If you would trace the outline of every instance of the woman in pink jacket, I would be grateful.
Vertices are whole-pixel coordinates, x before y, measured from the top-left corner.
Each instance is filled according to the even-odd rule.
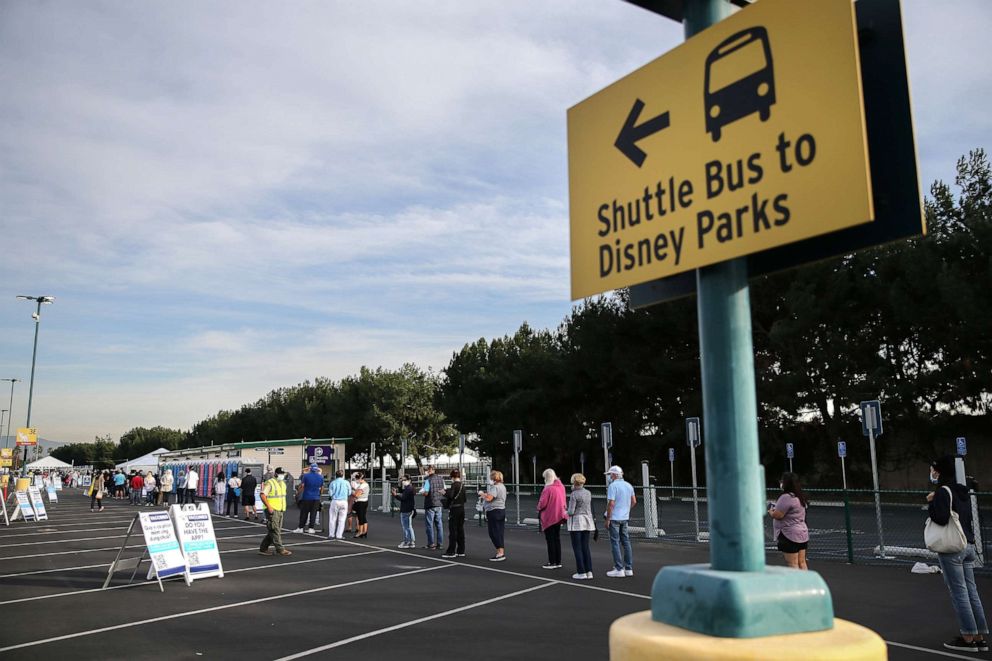
[[[537,506],[541,529],[545,534],[548,552],[548,563],[543,565],[543,569],[557,569],[562,567],[561,560],[561,545],[559,533],[561,525],[567,517],[565,488],[552,469],[547,469],[542,473],[545,483],[545,487],[542,492]]]

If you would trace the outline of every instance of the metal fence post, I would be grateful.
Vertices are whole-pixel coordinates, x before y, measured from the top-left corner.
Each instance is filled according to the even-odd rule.
[[[853,541],[850,508],[849,496],[846,488],[843,493],[844,499],[845,522],[848,564],[854,564],[854,560]]]

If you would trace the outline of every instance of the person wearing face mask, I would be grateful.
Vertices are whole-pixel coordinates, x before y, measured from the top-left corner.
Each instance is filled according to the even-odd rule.
[[[345,523],[347,517],[349,498],[352,494],[352,488],[348,481],[344,479],[344,470],[337,470],[335,479],[328,485],[328,494],[331,500],[328,526],[329,530],[329,538],[343,540]]]
[[[401,480],[400,489],[392,488],[392,494],[393,498],[398,500],[400,505],[400,521],[403,534],[403,540],[397,547],[402,549],[415,548],[416,544],[414,531],[412,525],[412,519],[415,513],[415,492],[412,484],[409,478],[404,475]]]
[[[275,547],[275,553],[282,556],[292,555],[291,551],[284,547],[281,535],[283,518],[286,510],[286,502],[287,486],[285,482],[285,474],[282,467],[275,468],[273,477],[264,483],[261,493],[261,499],[267,511],[266,523],[267,533],[260,546],[259,553],[263,555],[274,555],[269,549],[270,544]]]
[[[806,558],[809,538],[808,528],[806,524],[806,512],[809,502],[802,490],[796,475],[788,472],[783,474],[780,484],[782,493],[776,502],[769,507],[768,514],[773,520],[773,534],[776,540],[778,549],[782,552],[788,566],[802,570],[808,570]]]
[[[971,502],[967,486],[956,483],[954,458],[948,455],[932,462],[930,472],[930,482],[938,487],[927,495],[929,517],[936,525],[950,525],[952,511],[958,515],[958,520],[967,542],[962,550],[956,553],[936,553],[958,622],[960,635],[943,645],[947,649],[967,652],[988,651],[988,626],[974,576],[974,566],[977,560]]]
[[[609,534],[614,568],[606,572],[607,577],[616,578],[633,576],[632,559],[632,547],[630,542],[628,525],[631,511],[638,502],[631,484],[624,480],[622,467],[612,465],[606,475],[608,480],[607,505],[605,515],[605,526]]]

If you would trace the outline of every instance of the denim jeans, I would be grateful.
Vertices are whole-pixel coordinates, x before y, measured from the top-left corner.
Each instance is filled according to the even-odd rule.
[[[969,542],[963,550],[957,553],[938,553],[938,559],[943,575],[944,581],[948,588],[954,610],[958,620],[960,632],[966,635],[985,634],[989,633],[982,603],[978,593],[973,570],[977,556],[975,546]]]
[[[591,554],[589,542],[591,531],[573,531],[569,532],[574,555],[576,560],[577,573],[584,574],[592,571]]]
[[[413,512],[400,512],[400,518],[401,526],[403,533],[403,542],[409,544],[415,544],[415,536],[412,524],[412,516]]]
[[[425,509],[425,519],[427,543],[428,546],[440,546],[443,542],[443,516],[441,507],[431,507]]]
[[[632,570],[632,551],[628,529],[628,521],[610,521],[609,533],[612,555],[614,563],[614,569],[619,570]]]

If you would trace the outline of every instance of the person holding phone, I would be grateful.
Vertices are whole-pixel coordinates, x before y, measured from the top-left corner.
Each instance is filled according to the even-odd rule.
[[[503,475],[501,471],[492,470],[490,474],[489,484],[485,492],[480,492],[485,502],[483,506],[486,515],[488,532],[496,552],[490,561],[499,562],[506,560],[504,543],[505,521],[505,512],[507,492],[503,480]]]

